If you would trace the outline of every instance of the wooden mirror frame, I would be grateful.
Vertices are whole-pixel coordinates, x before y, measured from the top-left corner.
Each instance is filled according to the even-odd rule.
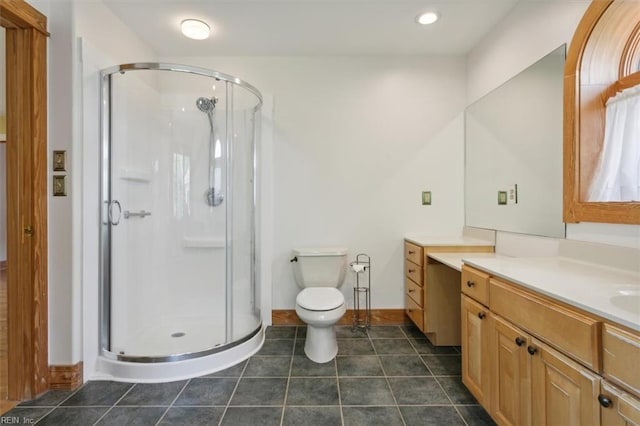
[[[640,224],[640,202],[590,202],[584,201],[601,152],[604,138],[605,108],[606,100],[620,90],[640,83],[640,6],[637,0],[593,0],[579,24],[569,47],[564,74],[564,162],[563,219],[566,223],[589,222]]]

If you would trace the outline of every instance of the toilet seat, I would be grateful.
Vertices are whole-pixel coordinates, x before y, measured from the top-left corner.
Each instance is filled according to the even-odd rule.
[[[302,308],[311,311],[329,311],[334,310],[342,306],[345,302],[343,294],[338,289],[331,287],[313,287],[302,290],[296,297],[296,304]]]

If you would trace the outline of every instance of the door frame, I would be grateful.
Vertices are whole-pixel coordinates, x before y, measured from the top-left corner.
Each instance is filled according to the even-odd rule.
[[[34,398],[48,389],[48,319],[47,282],[48,254],[47,231],[47,60],[47,17],[22,0],[0,0],[0,25],[6,29],[7,113],[6,171],[7,175],[7,290],[8,390],[7,399],[16,401]]]

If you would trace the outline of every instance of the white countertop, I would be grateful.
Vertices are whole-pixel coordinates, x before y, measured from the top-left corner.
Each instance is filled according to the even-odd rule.
[[[415,236],[405,236],[405,240],[421,246],[494,246],[494,243],[491,241],[474,238],[463,236]]]
[[[472,252],[458,253],[438,252],[436,253],[429,253],[428,257],[436,260],[456,270],[461,271],[461,268],[464,262],[463,259],[470,258],[475,258],[475,257],[483,259],[486,258],[490,258],[503,257],[495,253],[482,253]]]
[[[564,257],[523,257],[519,258],[499,256],[481,257],[476,253],[468,253],[462,258],[466,264],[488,272],[492,275],[515,283],[535,291],[628,327],[640,332],[640,295],[640,274],[619,269],[611,268]],[[430,256],[440,261],[441,254]]]

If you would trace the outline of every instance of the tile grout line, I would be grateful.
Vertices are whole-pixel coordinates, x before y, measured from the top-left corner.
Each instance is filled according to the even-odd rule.
[[[231,402],[236,391],[239,386],[241,380],[248,366],[250,357],[246,361],[245,365],[240,373],[233,390],[230,395],[226,405],[225,406],[222,414],[218,422],[218,425],[221,425],[226,415]]]
[[[182,388],[171,402],[165,411],[161,416],[156,423],[156,426],[160,424],[160,423],[164,418],[167,414],[169,410],[173,407],[175,403],[182,394],[186,388],[191,382],[191,379],[187,379],[186,382]]]
[[[337,388],[339,409],[341,425],[344,426],[345,423],[344,418],[342,399],[342,398],[340,390],[340,378],[337,363],[337,359],[338,357],[337,354],[335,358],[334,356],[334,364],[336,376],[336,380]],[[338,347],[338,351],[339,353],[339,349]]]
[[[438,379],[438,377],[442,376],[436,376],[426,362],[422,354],[420,354],[411,341],[409,338],[410,343],[414,348],[418,354],[422,363],[423,363],[431,375],[431,376],[436,382],[447,398],[451,404],[455,411],[462,420],[465,426],[469,426],[467,422],[453,402],[450,396],[446,391]],[[457,352],[457,348],[453,348],[456,350]],[[450,376],[444,376],[447,377],[452,377]],[[441,405],[444,406],[449,406],[447,405]],[[436,355],[435,353],[431,355]],[[455,354],[458,355],[460,354]]]
[[[291,357],[289,365],[289,371],[287,377],[287,382],[285,387],[284,398],[282,404],[282,410],[280,420],[280,426],[282,426],[284,421],[285,411],[288,393],[290,382],[293,364],[298,336],[298,331],[299,327],[295,325],[295,332],[290,357]]]
[[[370,344],[372,345],[374,353],[376,356],[383,373],[385,381],[391,394],[395,404],[395,407],[399,415],[403,425],[406,426],[406,422],[398,404],[398,402],[392,387],[391,386],[387,373],[381,361],[380,356],[377,351],[370,334],[369,335]],[[400,328],[401,332],[404,334],[403,330]]]
[[[125,398],[132,390],[136,385],[135,382],[119,399],[113,404],[107,410],[97,421],[93,423],[94,426],[100,422],[109,412],[113,410],[117,404],[119,402]]]

